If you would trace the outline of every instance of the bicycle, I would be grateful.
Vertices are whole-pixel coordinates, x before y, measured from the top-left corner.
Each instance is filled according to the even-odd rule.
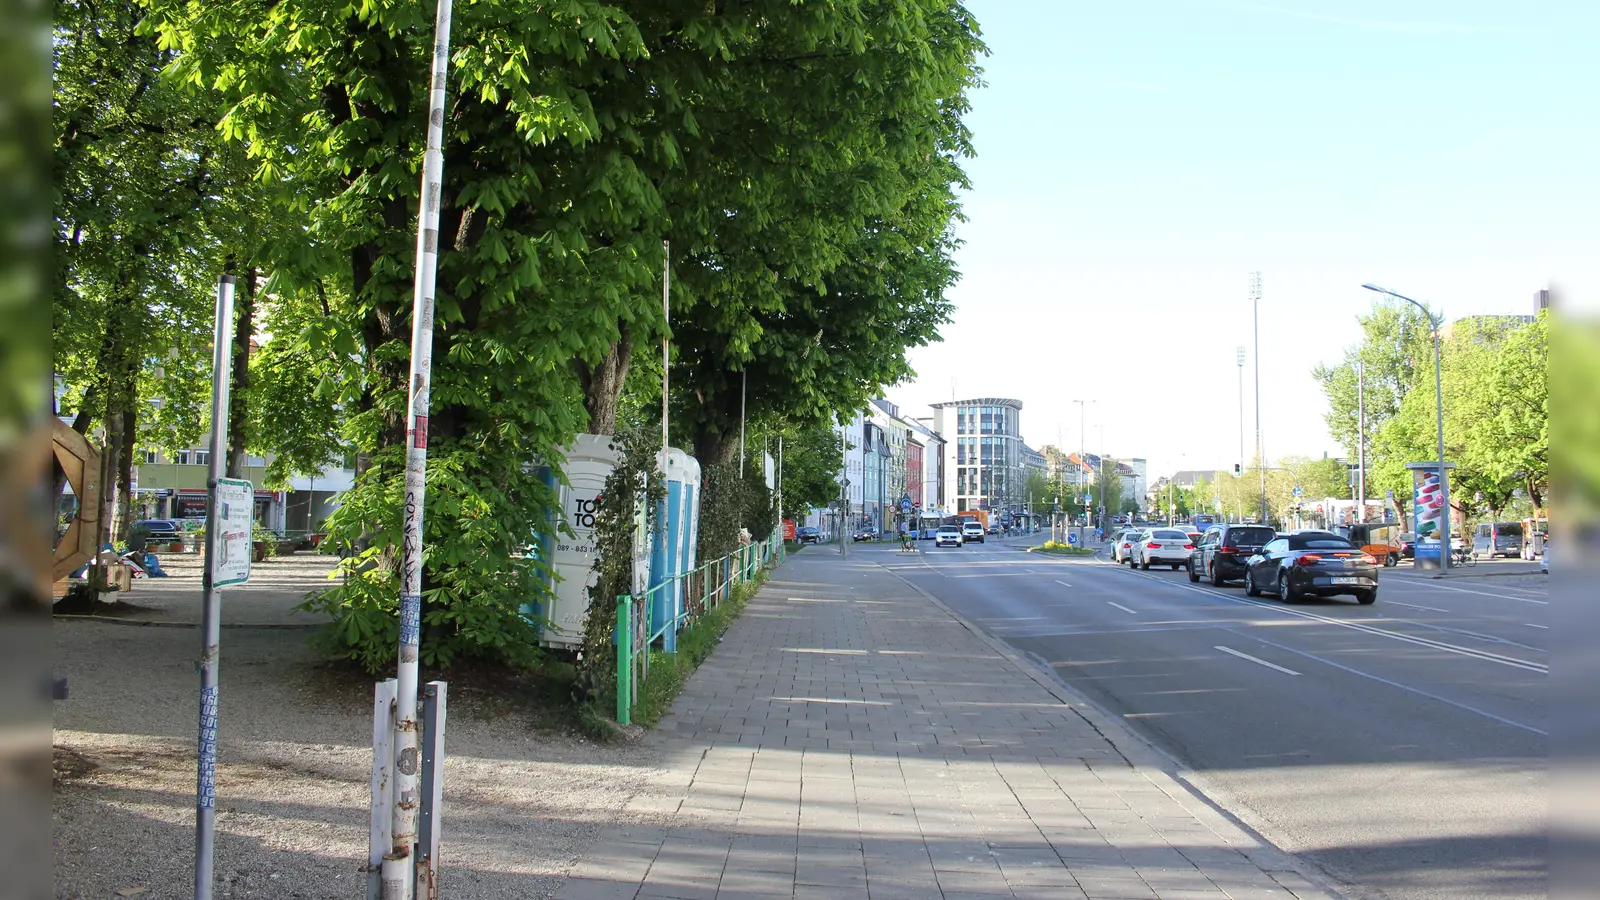
[[[1476,564],[1476,557],[1468,549],[1451,550],[1451,557],[1452,565],[1468,567],[1474,567]]]

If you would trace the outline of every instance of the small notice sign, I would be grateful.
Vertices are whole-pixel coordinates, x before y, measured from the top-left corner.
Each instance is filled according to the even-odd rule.
[[[216,517],[212,526],[220,529],[213,546],[215,553],[210,559],[213,586],[217,587],[248,582],[252,553],[252,530],[254,499],[254,490],[251,481],[234,479],[217,479],[215,490]]]

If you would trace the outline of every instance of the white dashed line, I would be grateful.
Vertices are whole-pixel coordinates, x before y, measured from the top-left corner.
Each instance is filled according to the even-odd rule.
[[[1127,613],[1137,615],[1138,613],[1134,610],[1116,603],[1108,601],[1108,605],[1112,606]]]
[[[1413,604],[1404,603],[1396,601],[1389,601],[1387,605],[1405,607],[1429,611],[1442,612],[1448,612],[1448,610]]]
[[[1301,673],[1266,661],[1221,645],[1217,645],[1213,648],[1234,656],[1292,676],[1299,676]]]
[[[1525,623],[1526,627],[1530,627],[1544,630],[1548,630],[1549,626],[1530,623]]]
[[[1056,583],[1067,587],[1072,587],[1069,583],[1062,581],[1057,580]]]

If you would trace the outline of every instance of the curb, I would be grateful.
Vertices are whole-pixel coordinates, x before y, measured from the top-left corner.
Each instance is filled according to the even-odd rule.
[[[1196,784],[1197,774],[1164,751],[1137,734],[1109,712],[1060,681],[1042,660],[1030,658],[993,636],[923,588],[878,562],[874,563],[938,608],[1055,698],[1084,718],[1116,751],[1130,768],[1153,769],[1170,779],[1177,792],[1143,774],[1211,830],[1235,844],[1240,836],[1256,845],[1252,847],[1236,846],[1239,852],[1265,872],[1294,872],[1334,899],[1350,900],[1342,885],[1334,886],[1333,877],[1276,845],[1264,835],[1213,800]],[[1185,797],[1196,802],[1184,804]]]

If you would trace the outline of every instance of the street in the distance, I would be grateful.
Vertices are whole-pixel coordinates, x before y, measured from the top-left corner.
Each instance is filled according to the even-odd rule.
[[[1539,575],[1438,580],[1404,567],[1383,572],[1381,600],[1369,607],[1344,598],[1286,605],[1233,588],[1190,584],[1183,571],[1132,571],[1097,558],[1067,560],[997,544],[920,553],[915,560],[885,559],[885,565],[1014,647],[1048,664],[1057,675],[1192,770],[1191,781],[1241,820],[1345,883],[1349,896],[1417,900],[1543,897],[1547,894],[1544,762],[1548,747],[1545,697],[1550,597]]]

